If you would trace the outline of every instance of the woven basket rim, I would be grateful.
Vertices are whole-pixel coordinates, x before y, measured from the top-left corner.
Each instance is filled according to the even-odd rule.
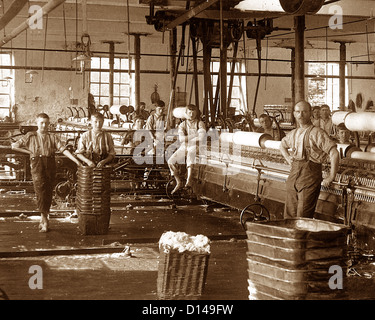
[[[210,254],[210,252],[206,252],[190,251],[186,250],[186,251],[181,252],[176,249],[168,249],[164,248],[164,249],[159,247],[159,253],[162,254],[166,254],[164,255],[171,254],[183,254],[194,255],[209,256]],[[168,252],[165,252],[165,250],[168,250]]]

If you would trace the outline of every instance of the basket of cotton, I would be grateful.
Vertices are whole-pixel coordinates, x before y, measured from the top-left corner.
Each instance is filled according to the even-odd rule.
[[[157,287],[158,299],[170,300],[198,299],[202,294],[206,281],[210,251],[210,240],[204,235],[191,236],[183,232],[174,232],[170,231],[164,233],[159,240],[159,251],[160,249],[158,272]]]

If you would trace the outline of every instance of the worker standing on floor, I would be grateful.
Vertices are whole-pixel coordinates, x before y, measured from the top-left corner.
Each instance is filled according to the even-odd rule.
[[[319,196],[321,185],[328,187],[335,178],[338,169],[339,161],[339,155],[336,144],[323,129],[314,126],[311,121],[311,105],[305,101],[300,101],[295,105],[294,116],[297,122],[297,128],[289,132],[282,140],[280,150],[285,159],[291,166],[291,170],[286,183],[286,196],[284,218],[304,217],[313,218],[317,201]],[[330,175],[323,180],[322,175],[322,165],[326,160],[328,156],[330,159]],[[291,148],[291,152],[287,151]]]
[[[106,165],[112,161],[115,157],[115,152],[113,138],[109,132],[104,132],[102,129],[104,122],[104,116],[100,113],[94,113],[91,117],[91,123],[92,129],[84,133],[81,137],[78,143],[78,147],[76,153],[77,157],[86,164],[91,167],[95,167],[100,168]]]
[[[32,178],[36,195],[38,207],[41,214],[41,221],[39,226],[40,232],[47,232],[49,227],[49,222],[48,217],[52,201],[55,176],[56,170],[55,153],[59,151],[76,163],[78,166],[80,163],[66,148],[57,136],[49,133],[48,131],[50,120],[48,115],[44,113],[37,114],[37,131],[29,132],[12,145],[13,150],[25,153],[30,154],[30,162]]]

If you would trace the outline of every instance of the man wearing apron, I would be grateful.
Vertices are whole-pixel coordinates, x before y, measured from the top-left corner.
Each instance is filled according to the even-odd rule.
[[[328,187],[335,178],[338,169],[339,161],[339,155],[336,144],[323,129],[313,126],[311,119],[311,105],[305,101],[300,101],[295,105],[294,116],[297,122],[297,128],[289,132],[282,140],[280,150],[285,159],[291,166],[291,170],[286,183],[286,197],[284,218],[291,218],[300,217],[313,218],[317,201],[319,196],[321,185]],[[322,175],[322,165],[327,159],[329,157],[331,166],[329,176],[323,180]]]

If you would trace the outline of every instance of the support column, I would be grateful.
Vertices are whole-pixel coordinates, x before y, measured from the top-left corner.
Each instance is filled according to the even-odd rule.
[[[174,123],[173,116],[173,110],[175,107],[175,91],[177,74],[176,71],[178,67],[177,64],[177,58],[176,60],[177,52],[177,28],[173,28],[170,32],[170,82],[170,95],[167,118],[168,123],[167,124],[167,128],[172,128]]]
[[[140,37],[150,35],[150,33],[132,32],[134,33],[129,33],[129,35],[134,36],[134,43],[135,57],[134,61],[135,69],[135,96],[134,107],[137,108],[139,107],[141,100],[141,96],[140,91],[141,87],[140,82],[141,84],[140,77],[140,71],[141,49],[141,41]],[[131,68],[131,61],[129,61],[129,68]]]
[[[212,48],[208,43],[207,37],[203,37],[203,62],[204,84],[204,100],[203,113],[205,117],[205,123],[207,127],[209,123],[214,124],[216,119],[215,111],[213,109],[212,102],[210,101],[212,96],[211,75],[210,68]]]
[[[114,69],[115,49],[115,44],[119,44],[123,42],[111,41],[102,41],[102,43],[106,43],[109,44],[109,71],[110,69],[109,76],[109,107],[113,106],[114,98]]]
[[[345,106],[346,86],[345,80],[346,78],[346,46],[345,42],[340,42],[340,53],[339,74],[339,109],[341,110],[345,110]]]
[[[199,102],[199,92],[198,77],[198,73],[197,58],[198,60],[197,47],[198,42],[196,39],[192,38],[191,39],[192,43],[193,55],[193,60],[194,72],[193,76],[194,82],[195,103],[199,110],[200,107]]]
[[[224,119],[228,118],[227,117],[228,112],[227,97],[227,48],[226,46],[223,48],[221,48],[220,53],[220,111]]]
[[[113,101],[114,101],[113,97],[114,93],[114,65],[115,47],[114,42],[109,42],[110,47],[109,52],[109,66],[110,70],[109,77],[109,107],[113,106]]]
[[[295,30],[295,77],[294,81],[295,95],[295,104],[302,100],[305,100],[305,61],[304,48],[304,44],[305,36],[304,38],[305,22],[305,16],[304,15],[300,16],[294,16]]]
[[[226,42],[224,38],[224,32],[223,9],[223,0],[220,0],[220,86],[220,111],[224,119],[226,119],[228,114],[227,95],[227,47]]]
[[[291,86],[292,102],[292,106],[294,106],[296,102],[295,99],[295,88],[294,84],[295,78],[295,48],[292,47],[291,50]]]
[[[133,34],[134,36],[135,59],[135,106],[139,108],[140,102],[140,61],[141,57],[140,46],[140,35],[138,34]]]

